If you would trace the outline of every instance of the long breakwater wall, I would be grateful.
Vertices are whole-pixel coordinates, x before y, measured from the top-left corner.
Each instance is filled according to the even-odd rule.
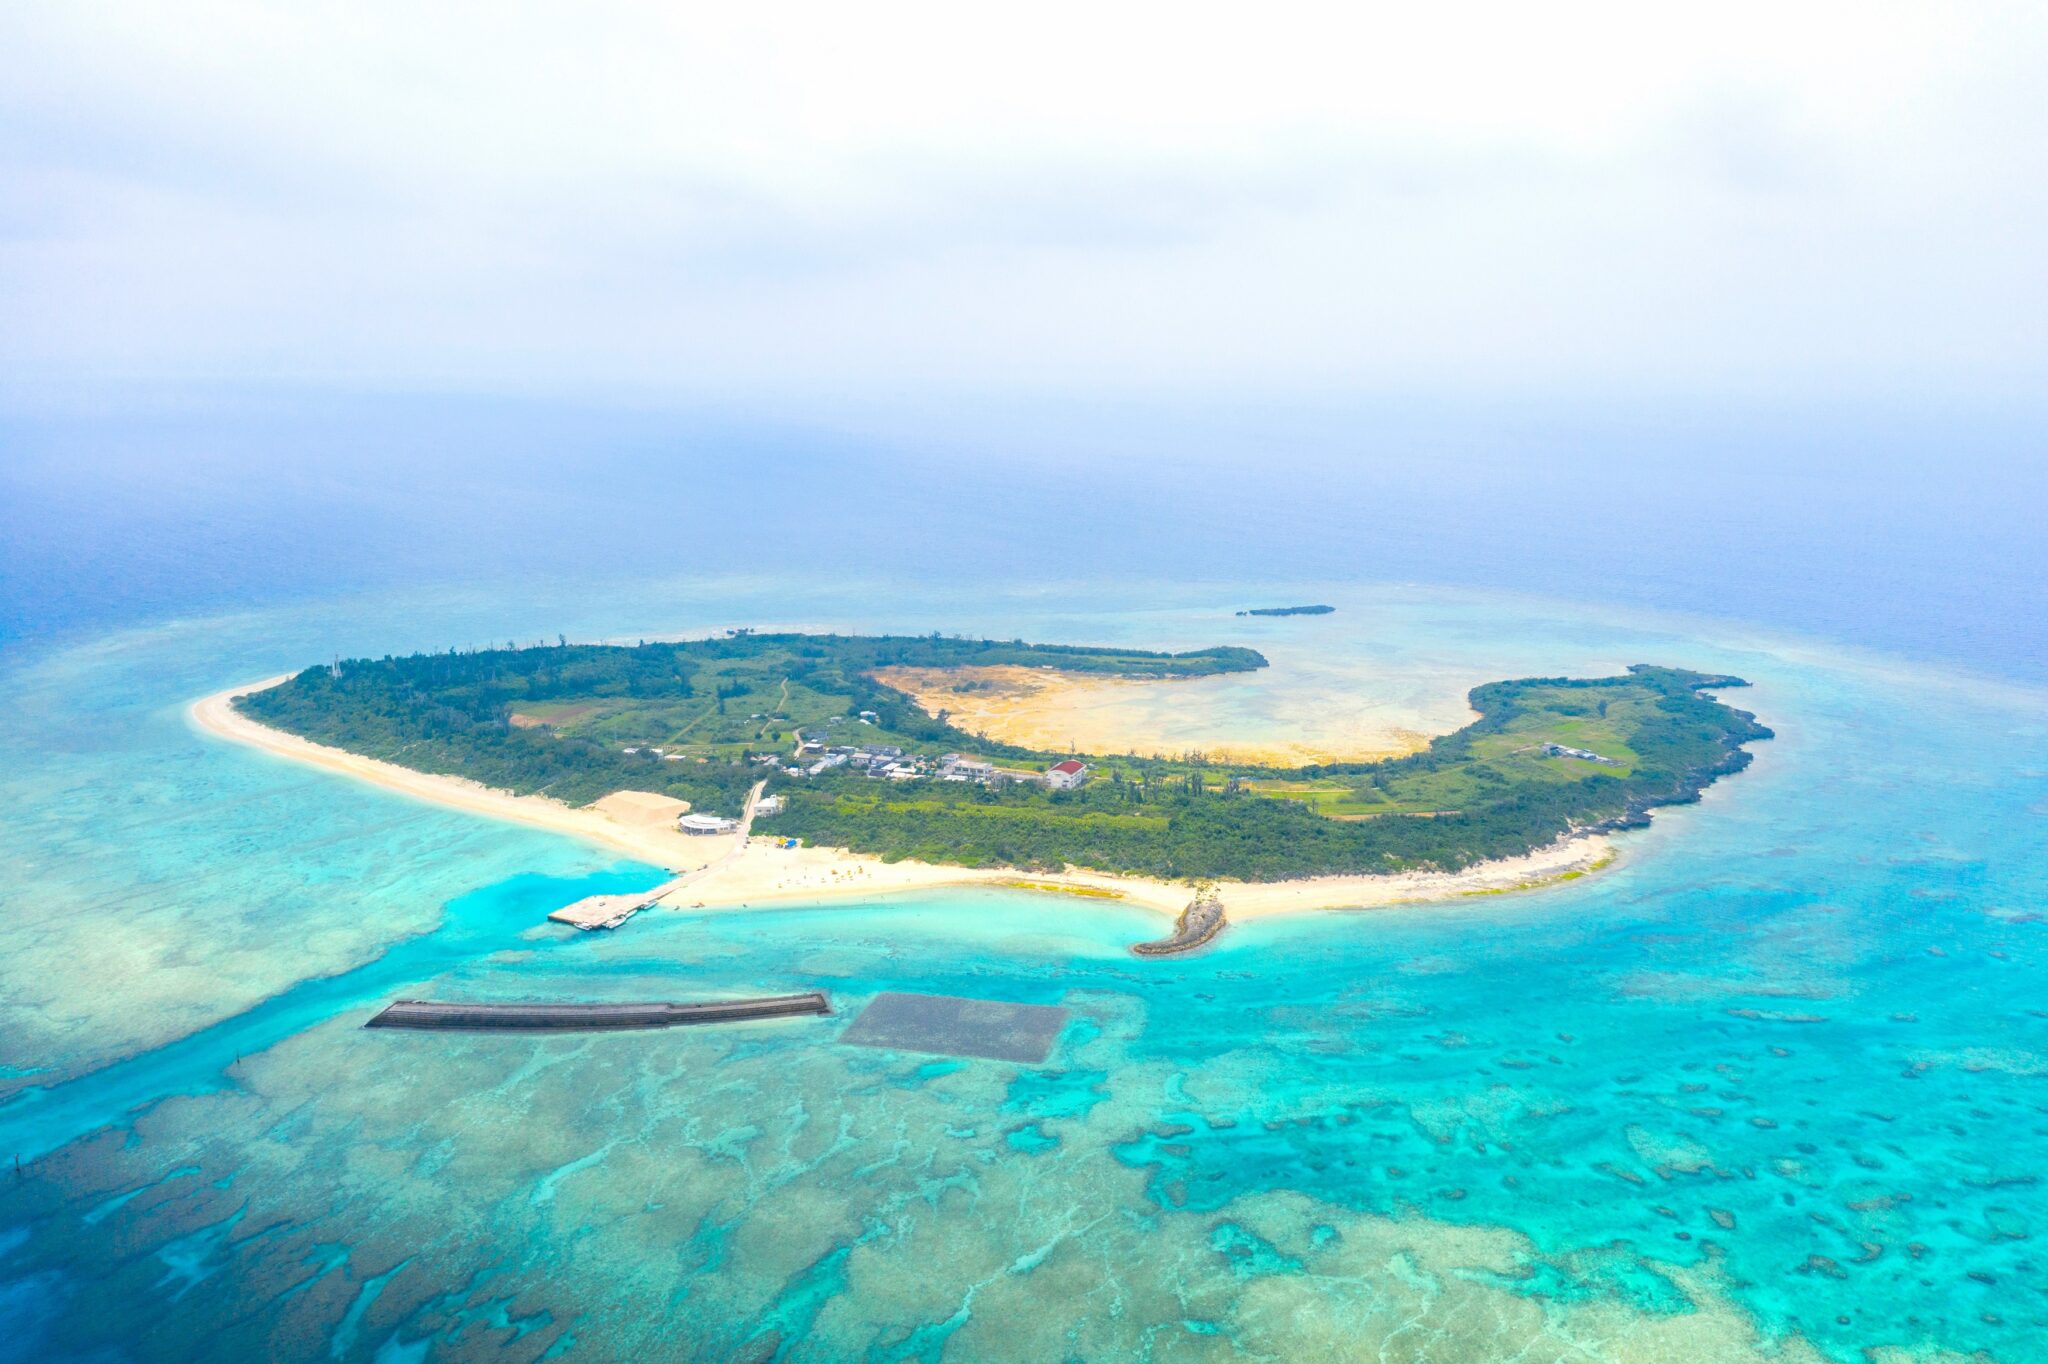
[[[830,1002],[822,992],[811,991],[798,994],[700,1003],[646,1002],[608,1003],[519,1002],[497,1003],[469,1003],[413,1000],[397,1000],[366,1023],[365,1027],[473,1031],[535,1031],[645,1029],[768,1018],[830,1014]]]

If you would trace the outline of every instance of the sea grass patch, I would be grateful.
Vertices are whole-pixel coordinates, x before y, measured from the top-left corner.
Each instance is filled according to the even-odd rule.
[[[1066,1022],[1066,1008],[939,995],[885,992],[877,996],[841,1034],[841,1042],[880,1048],[1031,1063],[1044,1063]]]

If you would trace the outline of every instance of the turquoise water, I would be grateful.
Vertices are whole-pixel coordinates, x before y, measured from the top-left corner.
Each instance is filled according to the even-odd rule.
[[[1901,668],[1728,626],[1420,589],[1317,588],[1341,610],[1320,623],[1235,620],[1236,595],[1200,588],[1047,589],[869,604],[860,589],[756,581],[503,601],[438,595],[362,599],[145,629],[19,661],[0,681],[16,723],[2,737],[0,1157],[23,1156],[0,1201],[0,1359],[1388,1359],[1863,1360],[1876,1350],[2048,1360],[2048,711],[2040,694]],[[1750,770],[1624,841],[1621,863],[1596,877],[1527,895],[1239,924],[1199,956],[1148,962],[1124,950],[1159,927],[1142,912],[1002,891],[733,913],[644,915],[613,935],[575,935],[541,925],[554,904],[656,875],[570,841],[438,810],[200,738],[181,718],[190,697],[332,652],[554,633],[619,636],[782,621],[1179,645],[1254,641],[1276,660],[1268,686],[1217,700],[1252,721],[1280,694],[1417,700],[1494,677],[1655,661],[1740,672],[1758,685],[1738,698],[1779,731]],[[588,1039],[395,1035],[358,1027],[392,996],[678,998],[816,986],[834,996],[836,1018]],[[1066,1005],[1074,1018],[1045,1068],[837,1046],[846,1017],[889,988]]]

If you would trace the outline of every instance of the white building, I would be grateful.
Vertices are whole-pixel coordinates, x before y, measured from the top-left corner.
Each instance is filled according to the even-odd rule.
[[[780,794],[763,796],[755,805],[755,813],[760,816],[770,816],[780,813],[784,807],[784,799]]]
[[[1077,760],[1069,759],[1049,767],[1044,774],[1047,785],[1056,791],[1079,788],[1086,780],[1089,767]]]
[[[696,835],[707,835],[731,833],[738,828],[738,820],[707,814],[691,813],[683,815],[678,819],[677,826],[682,833]]]

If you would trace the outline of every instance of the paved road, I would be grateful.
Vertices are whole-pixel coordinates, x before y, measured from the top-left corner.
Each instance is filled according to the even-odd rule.
[[[650,902],[658,902],[690,884],[710,875],[730,862],[747,848],[757,804],[765,786],[765,778],[751,788],[744,804],[742,816],[731,846],[727,851],[702,867],[675,877],[652,893]]]

